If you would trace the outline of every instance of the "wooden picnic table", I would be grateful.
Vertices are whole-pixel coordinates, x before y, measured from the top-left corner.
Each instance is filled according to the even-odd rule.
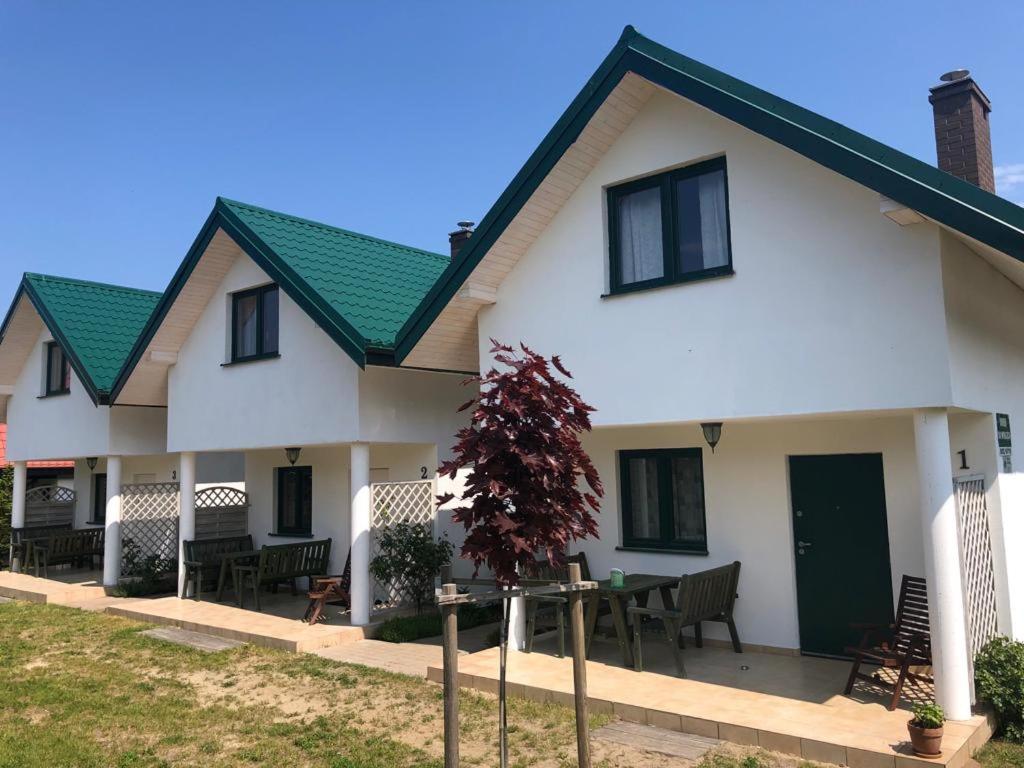
[[[591,642],[595,631],[601,600],[608,601],[618,643],[625,665],[631,668],[634,664],[631,636],[627,625],[626,608],[632,599],[639,605],[646,608],[651,591],[659,590],[664,606],[673,606],[672,589],[678,587],[681,578],[647,574],[625,574],[623,587],[612,587],[609,579],[597,581],[597,588],[587,593],[586,638],[586,656],[590,656]]]
[[[227,579],[230,574],[232,581],[232,585],[238,597],[241,588],[234,574],[235,565],[246,565],[250,564],[259,557],[259,550],[244,550],[226,554],[222,557],[216,598],[217,602],[222,601]]]

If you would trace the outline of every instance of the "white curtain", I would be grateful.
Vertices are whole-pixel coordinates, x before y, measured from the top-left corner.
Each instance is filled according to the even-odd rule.
[[[629,472],[632,527],[632,535],[637,538],[658,538],[660,534],[660,518],[657,493],[658,481],[657,462],[653,459],[630,459],[629,464]]]
[[[618,205],[619,227],[620,281],[625,284],[661,277],[664,272],[662,244],[661,195],[659,186],[629,194],[621,197]]]
[[[700,176],[698,180],[698,189],[700,212],[703,265],[704,269],[728,265],[728,255],[725,188],[725,178],[722,170]]]

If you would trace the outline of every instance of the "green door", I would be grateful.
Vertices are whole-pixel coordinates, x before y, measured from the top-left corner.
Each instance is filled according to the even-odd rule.
[[[850,623],[891,623],[893,619],[892,586],[882,460],[881,454],[843,454],[815,456],[793,456],[789,458],[801,652],[811,655],[844,656],[844,647],[858,643],[861,634],[850,629]]]

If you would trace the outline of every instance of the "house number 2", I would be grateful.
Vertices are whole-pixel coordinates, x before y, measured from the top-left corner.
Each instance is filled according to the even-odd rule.
[[[421,466],[420,470],[421,472],[421,479],[428,479],[428,474],[427,476],[428,468],[425,466]]]

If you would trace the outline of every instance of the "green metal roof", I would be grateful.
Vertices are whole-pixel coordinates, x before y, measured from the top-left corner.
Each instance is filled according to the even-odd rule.
[[[371,363],[392,365],[397,333],[450,262],[449,257],[235,201],[217,198],[213,209],[146,326],[139,335],[115,383],[111,397],[116,398],[218,229],[222,229],[334,340],[361,366]]]
[[[246,204],[221,198],[219,202],[230,211],[303,281],[353,326],[368,346],[392,348],[398,331],[449,263],[449,257]]]
[[[96,404],[105,404],[119,372],[139,335],[160,299],[161,293],[87,281],[30,273],[26,273],[0,333],[1,341],[9,319],[22,295],[27,296],[56,340],[60,344],[79,378]]]
[[[619,41],[496,202],[477,229],[399,333],[395,353],[396,364],[402,362],[478,264],[621,79],[629,71],[713,111],[972,238],[1024,262],[1024,208],[844,126],[662,46],[627,26]]]

